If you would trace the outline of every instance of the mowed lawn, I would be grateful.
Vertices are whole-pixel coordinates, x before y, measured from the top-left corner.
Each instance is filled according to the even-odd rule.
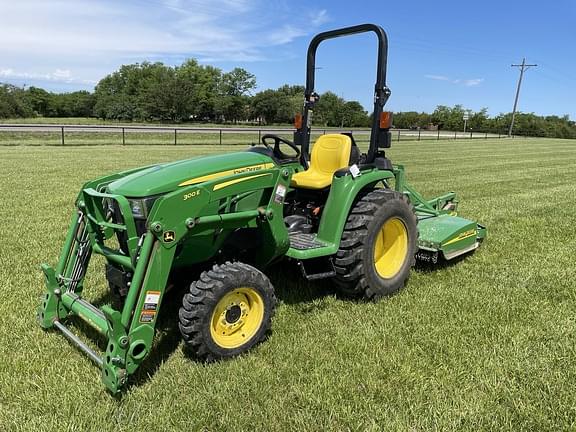
[[[103,174],[145,164],[223,151],[239,151],[239,147],[180,146],[0,147],[1,228],[0,237],[0,431],[113,431],[220,430],[228,431],[423,430],[574,430],[576,426],[576,267],[573,262],[576,249],[576,141],[533,139],[402,142],[388,152],[394,162],[405,164],[410,182],[427,196],[453,190],[460,194],[460,215],[476,219],[488,227],[488,239],[475,254],[446,267],[414,269],[404,291],[376,303],[356,302],[337,298],[329,283],[304,284],[294,266],[270,271],[280,301],[269,339],[248,354],[232,360],[206,365],[185,357],[175,324],[180,292],[170,292],[160,320],[156,350],[121,398],[109,396],[100,381],[99,370],[60,334],[41,330],[35,320],[35,310],[44,288],[39,266],[41,262],[56,263],[73,208],[72,202],[82,182]],[[96,298],[106,290],[101,261],[91,267],[86,292]]]

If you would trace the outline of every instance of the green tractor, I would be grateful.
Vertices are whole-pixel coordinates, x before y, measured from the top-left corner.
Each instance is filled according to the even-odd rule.
[[[186,348],[197,358],[208,361],[236,356],[264,339],[270,327],[276,301],[273,286],[264,272],[269,265],[282,260],[294,260],[307,280],[330,278],[339,291],[347,295],[373,299],[393,293],[404,286],[416,258],[426,261],[448,260],[476,249],[485,235],[485,227],[456,215],[457,199],[453,192],[427,201],[406,183],[403,166],[393,165],[382,150],[390,147],[391,114],[382,111],[391,91],[386,86],[387,36],[381,27],[367,24],[321,33],[314,37],[308,49],[306,86],[303,113],[298,118],[293,142],[275,135],[263,135],[261,145],[254,145],[245,151],[160,164],[109,175],[86,183],[76,199],[75,210],[60,258],[55,268],[42,264],[47,289],[38,311],[38,320],[44,329],[56,328],[101,367],[103,383],[113,393],[119,392],[151,351],[158,315],[172,276],[205,264],[205,269],[184,294],[177,319]],[[314,90],[315,55],[318,45],[324,40],[371,31],[378,37],[378,56],[373,117],[368,153],[361,154],[351,134],[325,134],[316,139],[310,155],[311,117],[318,96]],[[106,277],[111,289],[120,300],[120,307],[91,305],[83,295],[86,271],[92,254],[104,256]],[[105,352],[99,355],[64,324],[72,315],[86,322],[107,339]]]

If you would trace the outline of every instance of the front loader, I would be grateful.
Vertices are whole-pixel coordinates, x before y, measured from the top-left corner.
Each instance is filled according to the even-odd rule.
[[[47,288],[38,311],[39,324],[46,329],[56,328],[101,367],[103,383],[113,393],[119,392],[151,351],[159,312],[170,280],[198,265],[207,267],[184,293],[177,318],[186,349],[198,359],[209,361],[230,357],[245,351],[264,339],[271,323],[276,301],[272,284],[264,273],[270,264],[282,260],[293,260],[300,268],[302,276],[310,280],[329,278],[342,294],[373,299],[393,293],[403,286],[416,259],[433,262],[448,260],[476,249],[485,236],[485,227],[456,215],[457,199],[453,192],[433,199],[425,199],[406,182],[404,167],[392,164],[383,150],[390,147],[391,114],[382,111],[390,93],[386,83],[387,37],[379,26],[367,24],[322,33],[314,37],[308,49],[305,98],[302,115],[298,117],[293,142],[275,135],[263,135],[261,144],[243,151],[155,165],[106,176],[86,183],[76,198],[75,210],[59,261],[55,267],[42,265]],[[318,96],[314,90],[315,53],[323,40],[370,31],[378,37],[378,56],[373,121],[368,152],[361,155],[352,134],[328,134],[318,137],[310,153],[312,115]],[[120,306],[95,306],[84,297],[84,283],[89,261],[94,254],[104,256],[106,279]],[[72,316],[89,323],[106,341],[105,353],[97,353],[65,325]]]

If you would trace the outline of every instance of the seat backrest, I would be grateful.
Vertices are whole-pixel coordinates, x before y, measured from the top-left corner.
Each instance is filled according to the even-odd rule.
[[[350,157],[352,143],[350,137],[340,134],[326,134],[319,137],[314,144],[312,149],[310,169],[333,175],[337,170],[348,166]]]

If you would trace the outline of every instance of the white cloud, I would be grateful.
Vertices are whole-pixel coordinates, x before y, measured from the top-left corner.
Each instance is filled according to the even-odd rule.
[[[441,75],[430,75],[428,74],[423,77],[434,80],[445,81],[455,84],[463,85],[467,87],[471,87],[480,85],[484,80],[484,78],[466,79],[453,79],[449,77]]]
[[[276,45],[280,45],[288,43],[292,41],[296,38],[306,35],[308,32],[304,29],[299,28],[286,24],[279,29],[271,32],[268,36],[268,40],[270,44]]]
[[[66,69],[66,70],[59,69],[55,69],[57,70],[51,75],[56,79],[68,80],[71,79],[71,74],[70,70]]]
[[[452,81],[448,77],[440,75],[425,75],[425,77],[431,79],[435,80],[448,81]]]
[[[9,77],[13,76],[14,72],[14,70],[12,69],[0,69],[0,77]]]
[[[317,28],[328,20],[327,10],[314,10],[300,18],[290,11],[290,5],[262,0],[74,0],[20,0],[16,2],[3,2],[0,18],[0,70],[5,71],[1,77],[34,78],[65,82],[92,82],[115,69],[121,64],[146,60],[181,59],[193,57],[206,61],[250,61],[281,57],[282,53],[275,48],[315,32]]]
[[[313,25],[319,26],[329,21],[330,21],[327,10],[323,9],[319,11],[314,15],[312,15],[312,17],[311,21]]]
[[[0,78],[8,79],[27,80],[50,81],[69,83],[73,84],[74,83],[88,85],[94,85],[98,81],[92,80],[85,80],[72,76],[70,70],[57,69],[52,72],[42,73],[19,71],[9,68],[7,69],[0,69]]]
[[[477,79],[471,79],[463,80],[463,84],[466,86],[477,86],[481,84],[484,80],[484,78],[479,78]]]

